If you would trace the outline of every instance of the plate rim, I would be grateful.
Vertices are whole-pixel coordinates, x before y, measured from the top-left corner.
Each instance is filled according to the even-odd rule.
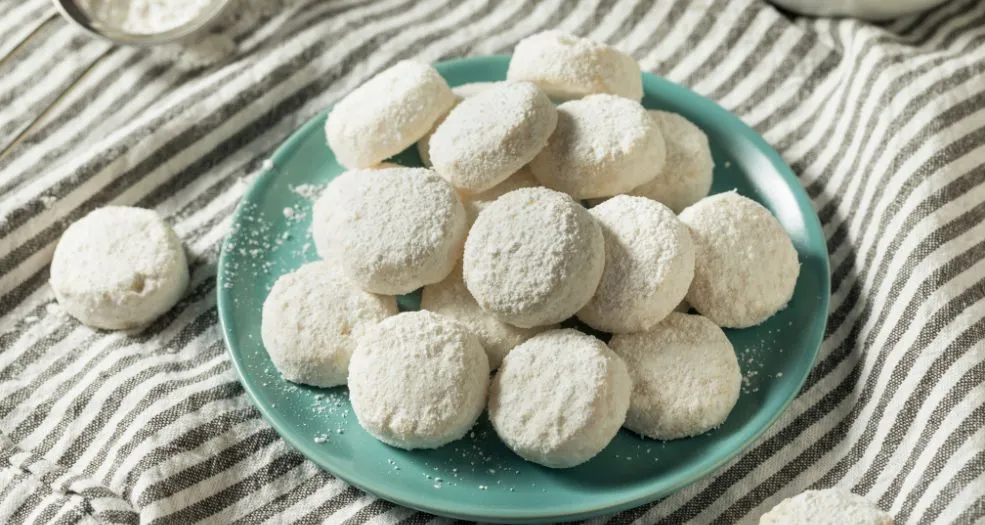
[[[254,406],[287,444],[326,471],[360,490],[399,505],[437,515],[460,519],[517,523],[584,519],[616,513],[645,504],[674,493],[708,476],[751,448],[773,425],[800,393],[816,363],[827,326],[831,290],[830,257],[826,245],[819,261],[823,267],[819,311],[824,313],[822,320],[808,336],[812,344],[811,361],[806,373],[797,382],[797,386],[762,427],[756,430],[744,444],[720,456],[718,460],[684,477],[679,487],[670,491],[647,489],[648,485],[626,491],[631,494],[624,498],[614,498],[610,504],[582,507],[575,503],[565,513],[539,513],[535,511],[511,511],[497,508],[495,514],[477,514],[455,501],[446,501],[444,506],[421,505],[382,485],[374,484],[372,490],[359,476],[347,471],[342,472],[319,455],[316,447],[304,440],[295,438],[290,430],[278,422],[277,414],[260,401],[254,385],[248,380],[245,368],[234,349],[232,297],[225,286],[229,254],[228,244],[231,234],[223,240],[217,266],[217,308],[223,339],[240,383]],[[743,131],[741,139],[751,142],[756,150],[762,153],[787,187],[797,204],[804,220],[804,228],[809,238],[825,240],[821,223],[810,197],[790,167],[763,137],[739,118],[712,100],[655,74],[642,72],[642,84],[656,83],[659,89],[677,91],[705,106],[718,118],[726,120]],[[273,165],[262,170],[243,195],[232,216],[231,224],[240,224],[245,212],[243,203],[255,201],[264,188],[278,175],[280,162],[291,155],[305,137],[324,123],[331,106],[315,115],[288,136],[270,157]],[[509,60],[510,54],[497,54],[457,58],[435,63],[437,71],[464,65],[470,62]]]

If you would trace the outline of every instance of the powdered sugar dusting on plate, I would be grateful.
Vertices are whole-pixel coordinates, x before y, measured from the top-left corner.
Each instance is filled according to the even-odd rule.
[[[320,196],[326,185],[312,184],[302,184],[300,185],[292,186],[289,188],[292,192],[309,201],[315,200]]]

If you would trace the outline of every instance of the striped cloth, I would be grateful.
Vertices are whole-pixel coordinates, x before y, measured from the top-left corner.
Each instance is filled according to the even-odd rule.
[[[924,14],[879,25],[843,20],[791,18],[760,0],[519,0],[240,0],[233,14],[201,48],[154,50],[116,47],[90,38],[57,19],[41,23],[51,11],[49,0],[0,0],[0,56],[33,34],[0,69],[0,146],[27,131],[0,159],[0,516],[5,523],[123,522],[128,523],[423,523],[444,521],[370,497],[334,478],[288,448],[252,407],[235,376],[218,330],[215,300],[215,261],[231,213],[263,160],[299,125],[381,69],[405,57],[430,62],[452,57],[507,52],[524,35],[554,27],[615,44],[635,55],[642,65],[722,104],[764,135],[798,173],[823,222],[833,269],[833,292],[828,330],[818,361],[802,393],[766,435],[729,466],[668,498],[594,523],[754,523],[770,506],[805,489],[841,485],[878,502],[904,524],[970,524],[985,518],[985,126],[985,1],[955,0]],[[91,331],[61,313],[46,282],[53,247],[63,229],[91,209],[112,203],[154,208],[173,224],[191,256],[192,283],[186,298],[149,328],[135,335]],[[74,88],[35,126],[33,119],[72,84]],[[225,46],[232,53],[207,68],[209,53]]]

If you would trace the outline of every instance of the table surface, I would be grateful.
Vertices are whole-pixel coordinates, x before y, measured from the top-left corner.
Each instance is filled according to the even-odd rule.
[[[973,523],[985,517],[985,258],[984,82],[985,2],[954,0],[920,15],[874,25],[847,19],[792,18],[759,0],[565,0],[493,2],[482,0],[242,0],[210,34],[196,42],[150,49],[118,47],[92,38],[57,18],[48,0],[0,0],[0,412],[0,514],[7,522],[418,523],[443,520],[372,498],[327,474],[288,447],[252,407],[236,378],[217,327],[215,264],[233,209],[264,160],[294,129],[367,78],[401,58],[425,61],[508,52],[521,37],[553,27],[612,43],[634,55],[643,67],[715,100],[762,134],[794,169],[821,217],[832,265],[832,294],[826,338],[808,383],[789,409],[749,451],[709,477],[661,501],[611,517],[613,523],[751,523],[779,501],[807,489],[838,485],[863,495],[894,514],[898,523]],[[68,318],[55,302],[46,278],[52,250],[63,228],[89,211],[109,203],[153,207],[173,225],[190,255],[192,282],[188,295],[168,314],[138,334],[95,332]]]

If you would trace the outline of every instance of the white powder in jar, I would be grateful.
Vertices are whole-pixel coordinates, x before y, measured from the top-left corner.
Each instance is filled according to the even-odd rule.
[[[106,25],[134,34],[157,34],[177,28],[191,21],[204,11],[212,7],[216,0],[82,0],[81,6],[90,16]]]

